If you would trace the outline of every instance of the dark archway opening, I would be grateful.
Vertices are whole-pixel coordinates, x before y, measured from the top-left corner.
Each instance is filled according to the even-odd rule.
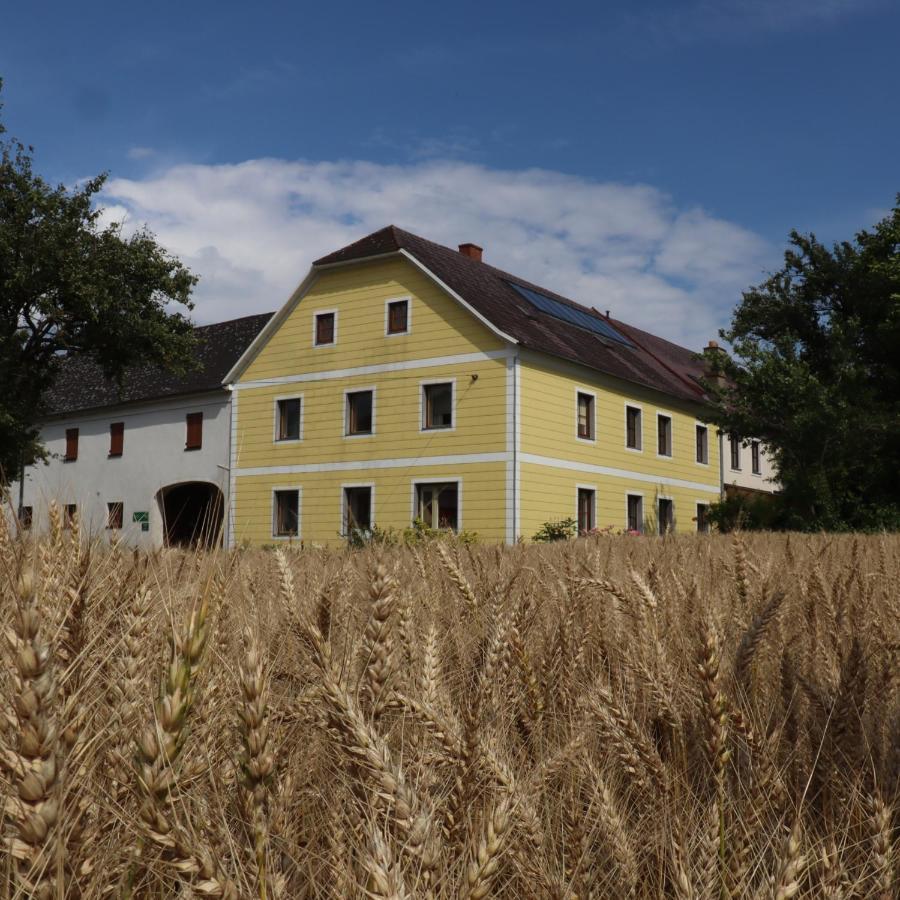
[[[222,491],[213,484],[201,482],[188,482],[163,488],[160,492],[160,502],[163,518],[164,542],[166,546],[211,548],[220,544],[224,505]]]

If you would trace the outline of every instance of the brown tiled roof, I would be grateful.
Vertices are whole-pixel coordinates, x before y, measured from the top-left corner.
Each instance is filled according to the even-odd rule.
[[[655,389],[682,399],[702,402],[706,396],[697,381],[703,366],[693,359],[692,351],[620,322],[607,319],[595,310],[485,263],[391,225],[315,261],[316,267],[368,258],[405,250],[498,329],[527,348],[574,362],[617,377]],[[510,286],[510,282],[536,291],[612,325],[634,343],[628,346],[562,320],[541,311]]]
[[[142,401],[207,391],[222,390],[222,379],[274,314],[264,313],[195,328],[197,340],[196,357],[200,367],[183,375],[175,375],[157,366],[135,365],[127,369],[121,389],[115,382],[105,378],[99,365],[89,357],[74,357],[64,361],[52,387],[44,396],[44,415],[58,415],[124,403]]]

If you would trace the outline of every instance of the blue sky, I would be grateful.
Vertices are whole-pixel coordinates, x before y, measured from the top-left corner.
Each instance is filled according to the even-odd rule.
[[[472,239],[485,245],[487,259],[673,338],[695,344],[724,324],[741,290],[778,264],[785,236],[792,226],[831,239],[846,236],[885,212],[900,189],[900,118],[896,93],[900,6],[887,0],[690,0],[678,3],[269,3],[188,2],[145,5],[104,2],[17,4],[4,9],[0,46],[5,121],[10,131],[35,145],[39,170],[67,183],[105,169],[113,176],[104,202],[129,228],[145,223],[203,276],[196,315],[202,321],[279,306],[315,256],[392,220],[448,244]]]

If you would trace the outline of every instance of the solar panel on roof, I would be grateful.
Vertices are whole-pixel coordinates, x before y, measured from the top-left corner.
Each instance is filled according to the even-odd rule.
[[[543,312],[556,318],[620,343],[632,347],[632,343],[602,318],[592,315],[586,311],[563,303],[539,292],[514,283],[508,282],[514,289],[529,302]]]

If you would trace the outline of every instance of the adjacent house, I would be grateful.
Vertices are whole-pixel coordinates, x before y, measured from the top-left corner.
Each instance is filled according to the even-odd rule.
[[[87,357],[66,360],[45,405],[41,436],[48,452],[48,461],[26,468],[24,483],[11,485],[11,498],[20,508],[20,520],[25,527],[46,528],[50,500],[60,505],[65,524],[77,514],[85,533],[126,540],[130,544],[147,547],[218,541],[228,498],[231,427],[231,391],[222,384],[224,376],[272,316],[268,313],[196,328],[198,369],[179,376],[137,363],[129,369],[121,387],[104,378],[101,369]]]
[[[490,265],[474,243],[450,249],[390,225],[317,261],[283,308],[270,320],[224,378],[233,395],[228,542],[262,544],[283,541],[337,543],[353,528],[406,527],[415,519],[429,526],[474,531],[484,540],[511,542],[530,537],[547,521],[572,517],[582,532],[604,527],[649,532],[706,530],[706,511],[722,490],[722,439],[705,420],[704,363],[692,352]]]

